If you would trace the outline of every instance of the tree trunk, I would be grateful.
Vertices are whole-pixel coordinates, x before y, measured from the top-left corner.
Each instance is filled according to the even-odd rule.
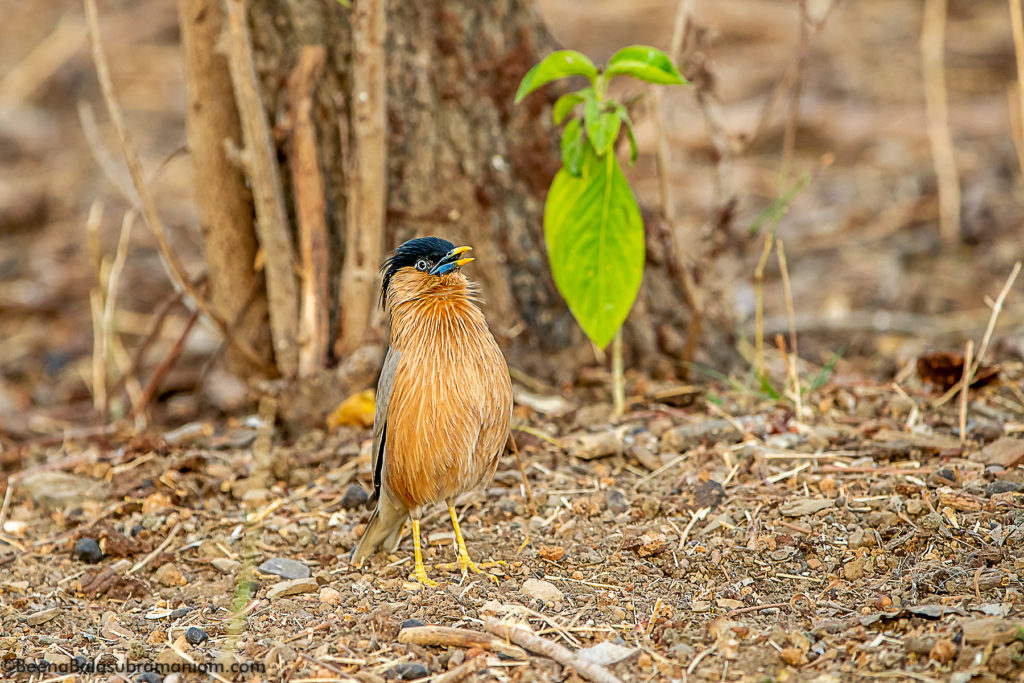
[[[572,380],[581,366],[594,363],[594,355],[553,284],[543,246],[542,213],[546,189],[559,165],[558,138],[551,122],[550,107],[559,92],[552,86],[514,107],[514,93],[525,71],[555,47],[529,0],[401,2],[397,0],[358,0],[352,10],[336,2],[250,0],[249,15],[255,63],[265,110],[274,134],[290,219],[296,216],[294,177],[289,174],[289,78],[306,46],[323,46],[327,52],[322,74],[313,89],[311,112],[327,209],[331,338],[344,338],[329,363],[345,361],[344,355],[356,347],[352,329],[361,330],[361,344],[382,344],[385,331],[379,309],[347,300],[352,287],[342,276],[342,266],[360,265],[373,279],[357,296],[373,299],[380,280],[373,270],[387,250],[414,236],[432,234],[473,247],[476,260],[466,274],[480,282],[485,313],[511,364],[535,376],[558,382]],[[673,373],[686,338],[687,304],[665,258],[664,229],[648,220],[648,263],[640,299],[630,316],[625,333],[627,367]],[[383,177],[372,187],[374,151],[359,150],[368,137],[359,104],[371,100],[375,58],[380,60],[386,115]],[[374,4],[387,10],[383,50],[354,51],[354,34],[366,21],[355,12],[371,12]],[[349,206],[376,191],[386,200],[381,226],[364,225],[366,212]],[[367,270],[364,257],[375,243],[380,245]],[[362,230],[379,231],[379,239],[363,234]],[[360,249],[357,259],[346,249]]]

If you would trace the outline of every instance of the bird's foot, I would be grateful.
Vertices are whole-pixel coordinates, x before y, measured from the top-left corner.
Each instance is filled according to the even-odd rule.
[[[417,582],[426,587],[432,588],[439,586],[438,582],[431,579],[427,576],[424,568],[419,566],[409,577],[410,582]]]
[[[484,571],[485,569],[496,566],[507,565],[506,561],[490,561],[478,563],[473,562],[467,554],[459,553],[456,563],[449,563],[436,565],[437,568],[447,571],[451,571],[458,568],[464,577],[468,576],[468,572],[471,571],[476,574],[482,574],[486,576],[496,584],[498,583],[498,579],[493,575]]]

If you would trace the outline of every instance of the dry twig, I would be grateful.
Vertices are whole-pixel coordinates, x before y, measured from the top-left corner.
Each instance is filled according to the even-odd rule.
[[[181,333],[164,358],[154,371],[143,391],[138,404],[133,407],[133,416],[138,417],[144,415],[157,391],[168,373],[182,353],[187,338],[198,319],[199,311],[194,311],[187,321]]]
[[[484,620],[484,626],[487,631],[504,638],[531,651],[544,655],[567,667],[572,667],[581,676],[597,683],[621,683],[620,679],[602,666],[581,658],[565,647],[537,636],[525,628],[490,617]]]
[[[321,45],[307,45],[302,48],[298,62],[288,78],[288,90],[292,120],[289,161],[294,189],[296,219],[299,235],[302,280],[299,325],[298,374],[304,377],[323,367],[327,359],[329,324],[328,276],[329,250],[324,179],[318,163],[316,130],[312,115],[313,94],[326,59],[326,49]]]
[[[97,76],[109,115],[117,133],[125,161],[140,201],[142,213],[156,238],[162,259],[174,284],[192,300],[197,308],[217,327],[226,340],[258,367],[267,368],[266,363],[246,344],[229,334],[227,323],[213,310],[191,283],[183,266],[172,250],[150,189],[147,183],[138,154],[124,121],[123,115],[115,93],[107,59],[102,46],[96,0],[84,0],[88,30]]]
[[[966,440],[966,422],[970,382],[973,374],[972,369],[972,359],[974,346],[973,340],[968,339],[966,343],[964,357],[959,406],[959,440],[962,445]]]
[[[288,229],[288,218],[275,151],[266,114],[260,97],[258,79],[253,61],[253,51],[248,25],[246,0],[226,0],[228,34],[228,63],[242,125],[242,135],[245,148],[241,155],[250,181],[257,218],[257,229],[264,256],[271,333],[277,367],[286,378],[295,377],[298,367],[298,348],[296,337],[298,326],[298,287],[296,281],[294,252]]]
[[[510,645],[500,638],[494,635],[461,628],[456,628],[433,625],[405,628],[399,632],[398,639],[399,643],[408,643],[423,646],[473,648],[474,647],[503,654],[514,659],[527,659],[527,653],[519,647]]]
[[[386,174],[386,113],[387,109],[385,64],[386,9],[384,0],[366,0],[355,5],[353,28],[354,58],[352,68],[353,91],[356,95],[352,103],[351,136],[344,128],[340,131],[341,137],[351,139],[350,163],[345,170],[349,186],[344,263],[341,271],[340,290],[341,308],[336,353],[341,356],[359,347],[369,327],[379,281],[377,264],[384,246]]]

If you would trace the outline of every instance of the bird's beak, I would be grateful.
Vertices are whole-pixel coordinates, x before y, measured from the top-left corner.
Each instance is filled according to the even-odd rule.
[[[429,274],[434,275],[442,275],[458,268],[471,262],[475,259],[471,257],[463,258],[458,258],[464,253],[472,249],[468,246],[462,246],[454,249],[449,252],[430,270]]]

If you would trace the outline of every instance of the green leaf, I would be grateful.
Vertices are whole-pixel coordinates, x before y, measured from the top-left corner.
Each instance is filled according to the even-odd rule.
[[[582,171],[584,147],[586,146],[582,125],[579,119],[573,118],[564,128],[561,140],[561,153],[563,166],[573,177],[579,177]]]
[[[553,119],[555,125],[560,125],[568,114],[580,103],[587,99],[593,99],[593,89],[588,87],[572,93],[568,93],[559,97],[555,102],[552,113]]]
[[[582,170],[578,178],[564,169],[559,171],[550,187],[545,207],[544,224],[546,245],[555,283],[581,327],[594,344],[602,348],[607,346],[626,318],[637,296],[642,278],[645,256],[643,222],[634,196],[614,155],[608,154],[599,159],[592,146],[584,145]]]
[[[666,54],[660,50],[649,46],[635,45],[621,49],[609,59],[606,76],[627,75],[652,83],[670,85],[687,83]]]
[[[594,99],[587,99],[585,105],[584,118],[587,135],[598,156],[602,157],[612,149],[617,138],[621,124],[621,119],[616,111],[604,111]]]
[[[531,69],[524,77],[515,96],[515,103],[519,103],[522,99],[535,90],[554,80],[573,75],[582,75],[592,80],[597,77],[597,70],[592,61],[580,52],[569,50],[560,50],[549,55]]]
[[[638,146],[633,125],[625,106],[617,103],[616,110],[620,118],[625,125],[630,145],[630,165],[635,164],[638,157]]]

